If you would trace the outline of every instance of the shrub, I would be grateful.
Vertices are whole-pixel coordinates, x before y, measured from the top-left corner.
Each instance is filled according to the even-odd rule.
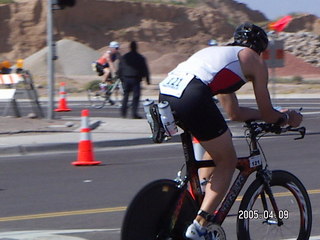
[[[12,0],[0,0],[0,4],[7,4],[15,2]]]
[[[292,80],[294,83],[301,84],[303,80],[303,77],[301,76],[293,76]]]
[[[101,83],[101,80],[94,80],[89,82],[85,85],[85,89],[87,90],[90,89],[96,91],[94,90],[98,90],[100,89],[99,87],[99,83]]]

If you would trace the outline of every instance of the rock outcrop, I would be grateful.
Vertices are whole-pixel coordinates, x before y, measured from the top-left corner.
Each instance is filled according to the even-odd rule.
[[[77,0],[76,6],[62,10],[54,11],[54,37],[57,42],[62,39],[69,39],[87,46],[91,55],[93,50],[102,52],[109,41],[116,40],[122,43],[122,52],[126,52],[128,43],[132,39],[139,41],[139,49],[149,60],[153,73],[157,74],[166,72],[198,49],[206,46],[208,40],[214,38],[220,43],[230,41],[235,27],[241,22],[250,21],[266,26],[269,21],[261,12],[251,10],[245,5],[232,0],[196,0],[194,6],[189,7],[185,4],[186,0],[175,0],[175,3],[184,3],[184,5],[175,5],[169,0],[163,0],[163,4],[155,3],[151,0],[142,2],[97,0]],[[2,24],[0,30],[0,61],[4,59],[14,61],[18,58],[27,58],[35,54],[46,46],[46,29],[47,1],[39,0],[15,0],[13,4],[0,4],[0,20]],[[320,19],[313,15],[295,16],[283,33],[279,33],[277,38],[285,40],[285,50],[301,58],[315,66],[320,67]],[[40,54],[43,62],[46,58]],[[78,57],[85,57],[80,52]],[[91,56],[88,62],[92,61]]]

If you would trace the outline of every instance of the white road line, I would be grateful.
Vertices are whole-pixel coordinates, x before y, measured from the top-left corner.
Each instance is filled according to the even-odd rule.
[[[320,111],[316,112],[302,112],[303,115],[307,115],[320,114]]]
[[[86,232],[106,231],[107,232],[120,232],[120,228],[117,228],[113,229],[86,229],[78,230],[80,229],[68,230],[42,230],[36,231],[38,230],[30,231],[20,231],[10,232],[0,233],[0,240],[3,239],[20,240],[35,240],[40,238],[46,237],[46,239],[55,240],[85,240],[87,239],[77,237],[65,236],[59,235],[61,236],[55,235],[58,234],[70,234]],[[313,240],[320,240],[320,235],[316,235],[318,236],[312,236],[308,239]],[[294,240],[297,238],[291,238],[289,239],[285,239],[288,240]]]
[[[320,235],[316,236],[312,236],[308,239],[311,240],[320,240]],[[287,240],[296,240],[296,238],[291,238],[289,239],[284,239]]]
[[[6,232],[0,233],[0,240],[2,239],[23,240],[30,240],[34,239],[44,238],[52,240],[86,240],[83,238],[76,237],[66,236],[62,234],[73,234],[77,233],[94,232],[98,232],[102,231],[107,232],[120,232],[120,228],[116,228],[114,229],[81,229],[59,230],[44,230],[22,231],[18,231]]]

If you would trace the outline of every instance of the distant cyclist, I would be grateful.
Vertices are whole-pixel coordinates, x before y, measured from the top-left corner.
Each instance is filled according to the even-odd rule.
[[[205,48],[197,52],[184,62],[180,63],[160,84],[160,95],[159,100],[169,102],[178,123],[200,141],[206,152],[203,159],[207,160],[214,159],[216,167],[203,169],[200,174],[200,178],[208,181],[203,202],[195,219],[186,232],[186,237],[193,240],[207,240],[215,239],[207,228],[213,213],[217,208],[224,197],[227,191],[235,169],[237,161],[236,153],[233,145],[231,133],[222,114],[212,99],[213,95],[218,95],[221,104],[231,120],[238,121],[245,121],[250,119],[263,120],[270,123],[286,124],[296,127],[302,122],[302,115],[295,111],[279,112],[273,108],[268,89],[268,69],[260,55],[268,46],[268,37],[264,30],[252,23],[245,23],[236,28],[234,35],[234,42],[228,46],[214,46]],[[239,106],[237,98],[234,92],[249,81],[253,84],[258,109]]]
[[[109,43],[108,50],[95,62],[93,66],[95,71],[98,72],[99,77],[100,76],[104,75],[104,82],[105,82],[109,81],[111,77],[115,77],[116,76],[116,72],[117,70],[114,62],[120,58],[120,52],[119,54],[120,45],[117,41],[113,41]]]

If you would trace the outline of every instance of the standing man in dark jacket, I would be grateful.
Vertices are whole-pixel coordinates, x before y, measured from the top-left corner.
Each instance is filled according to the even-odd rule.
[[[140,98],[141,88],[141,81],[145,76],[148,86],[150,83],[149,72],[147,64],[145,59],[142,55],[137,52],[137,44],[134,40],[130,44],[130,51],[121,57],[118,72],[119,76],[122,81],[124,90],[124,95],[122,103],[121,112],[122,117],[126,118],[127,114],[127,108],[128,100],[130,92],[133,92],[132,109],[132,118],[137,119],[141,118],[137,113]]]

